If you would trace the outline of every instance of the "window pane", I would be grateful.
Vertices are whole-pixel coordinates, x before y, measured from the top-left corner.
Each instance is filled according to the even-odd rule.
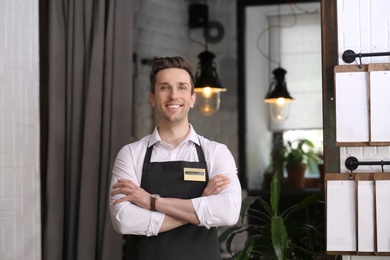
[[[314,146],[314,152],[319,155],[322,160],[323,150],[323,130],[321,129],[314,129],[312,130],[288,130],[284,132],[283,133],[283,141],[285,145],[286,145],[288,141],[293,142],[297,140],[304,139],[306,139],[312,142]],[[317,166],[312,164],[313,172],[310,173],[308,169],[307,170],[305,174],[306,177],[318,177],[319,175],[319,171]]]

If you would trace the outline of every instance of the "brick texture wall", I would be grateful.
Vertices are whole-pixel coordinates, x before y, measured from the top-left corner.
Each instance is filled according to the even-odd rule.
[[[39,163],[39,106],[38,31],[38,1],[26,1],[16,0],[12,1],[0,0],[0,133],[0,259],[5,260],[10,259],[17,260],[30,259],[41,259],[40,246]]]

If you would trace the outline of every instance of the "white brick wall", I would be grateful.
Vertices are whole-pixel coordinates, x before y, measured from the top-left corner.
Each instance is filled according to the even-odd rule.
[[[38,1],[6,0],[0,0],[0,133],[0,259],[4,260],[9,259],[41,259],[40,244],[40,211],[39,158],[39,96],[38,37]]]
[[[389,11],[390,13],[390,1],[386,0],[337,0],[338,26],[338,31],[339,65],[345,64],[341,58],[344,51],[351,48],[356,53],[388,52],[390,48],[389,26],[390,22]],[[344,165],[346,157],[353,156],[363,161],[374,160],[390,160],[390,147],[346,147],[340,148],[340,166],[342,172],[349,172]],[[390,57],[384,57],[362,58],[362,64],[384,62],[390,62]],[[380,166],[359,166],[355,172],[382,171]],[[344,256],[343,259],[358,259],[362,260],[371,259],[390,259],[390,257],[376,257],[354,256]],[[389,166],[385,166],[385,171],[390,171]]]

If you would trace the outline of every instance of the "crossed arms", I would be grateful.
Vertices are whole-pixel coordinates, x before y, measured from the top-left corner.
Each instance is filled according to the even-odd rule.
[[[156,202],[156,210],[166,215],[160,228],[159,232],[164,232],[188,223],[199,225],[200,222],[192,204],[191,200],[168,198],[159,198]],[[150,210],[150,193],[149,193],[130,180],[120,179],[117,183],[113,185],[113,190],[111,193],[112,196],[117,195],[122,195],[123,197],[116,199],[113,203],[114,205],[129,201],[144,209]],[[227,187],[230,182],[230,178],[224,175],[217,175],[209,180],[208,184],[202,194],[204,196],[216,195]]]
[[[134,173],[139,169],[134,168],[134,159],[128,150],[122,149],[118,155],[113,171],[113,175],[111,183],[110,208],[111,217],[114,228],[117,232],[124,234],[133,234],[151,236],[176,228],[188,223],[208,227],[233,225],[237,222],[241,205],[241,187],[239,183],[233,158],[222,158],[210,171],[210,178],[208,183],[201,196],[202,197],[191,199],[159,198],[156,202],[156,211],[150,211],[150,193],[140,187],[139,180],[141,178]]]

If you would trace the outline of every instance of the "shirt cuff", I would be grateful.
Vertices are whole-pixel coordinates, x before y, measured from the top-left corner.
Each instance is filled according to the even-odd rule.
[[[157,236],[158,234],[164,219],[165,215],[165,214],[155,211],[151,211],[151,213],[150,222],[147,230],[146,231],[146,235],[147,237],[152,236]]]
[[[193,207],[196,213],[200,223],[199,226],[203,226],[207,228],[208,229],[211,227],[206,223],[205,218],[206,215],[210,215],[209,213],[207,214],[207,206],[206,208],[207,202],[207,197],[199,197],[191,200],[193,205]]]

